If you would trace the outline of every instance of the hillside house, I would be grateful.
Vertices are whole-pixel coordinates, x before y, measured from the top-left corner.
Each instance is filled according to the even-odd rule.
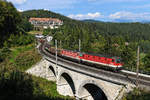
[[[63,21],[60,20],[55,18],[30,18],[29,21],[33,26],[34,24],[34,29],[37,30],[41,30],[49,28],[52,29],[59,28],[59,26],[63,25]]]

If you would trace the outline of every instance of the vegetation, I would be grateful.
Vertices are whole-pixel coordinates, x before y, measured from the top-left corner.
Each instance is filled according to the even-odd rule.
[[[70,100],[74,100],[69,97],[65,97],[58,94],[58,93],[56,90],[56,83],[47,81],[48,80],[36,77],[35,77],[25,73],[25,70],[29,68],[41,59],[41,57],[36,50],[33,45],[29,45],[27,46],[23,46],[19,47],[11,48],[11,51],[4,61],[0,63],[0,86],[1,84],[0,91],[0,100],[9,100],[11,95],[11,99],[20,100],[20,99],[23,100],[65,100],[63,99]],[[7,49],[6,51],[8,51]]]
[[[41,56],[40,55],[34,47],[33,45],[28,45],[30,46],[23,47],[19,47],[13,50],[12,50],[11,54],[9,58],[9,61],[13,67],[14,67],[21,71],[24,71],[31,67],[31,66],[35,64],[41,60]]]
[[[30,100],[30,99],[33,95],[33,89],[32,80],[31,76],[19,71],[16,69],[14,69],[10,67],[10,68],[9,68],[4,67],[0,68],[0,86],[1,84],[0,91],[0,99],[3,100],[9,100],[11,96],[11,99],[20,100],[20,99],[23,100]]]
[[[7,41],[4,42],[4,46],[6,47],[10,47],[21,46],[30,44],[34,42],[34,36],[27,34],[26,34],[12,35],[14,34],[10,35],[10,36]]]
[[[40,61],[41,57],[40,58],[38,53],[34,48],[33,50],[22,53],[16,57],[15,62],[15,66],[20,68],[17,68],[23,71],[25,71],[26,70],[39,61]]]
[[[131,92],[130,92],[124,96],[122,100],[150,100],[150,92],[145,90],[140,89],[136,89],[136,88]]]
[[[9,55],[11,51],[9,48],[5,47],[1,49],[0,50],[0,62],[4,61],[5,60],[8,55],[9,57]]]
[[[21,32],[22,32],[19,28],[19,24],[21,20],[21,16],[20,15],[17,11],[12,4],[7,2],[7,3],[1,0],[0,1],[0,13],[1,11],[0,18],[0,31],[1,29],[0,36],[0,47],[4,46],[3,45],[3,42],[8,39],[11,34],[17,34]]]
[[[50,82],[45,79],[34,77],[30,75],[20,71],[19,70],[9,66],[6,69],[6,66],[0,68],[0,86],[1,84],[0,91],[0,100],[8,100],[12,99],[17,100],[73,100],[73,98],[71,99],[70,97],[66,97],[59,95],[57,91],[56,90],[56,84],[54,82]]]
[[[4,46],[4,41],[5,43],[5,44],[9,44],[11,42],[15,42],[15,41],[17,42],[15,44],[20,45],[24,44],[19,42],[21,42],[21,39],[24,39],[24,41],[26,40],[25,44],[27,44],[27,41],[28,43],[30,39],[30,44],[33,39],[29,36],[29,38],[25,32],[30,31],[32,29],[32,25],[26,20],[21,18],[22,17],[21,15],[12,4],[13,3],[7,2],[3,2],[5,1],[0,0],[0,31],[1,29],[0,36],[0,48]],[[17,41],[18,37],[20,37],[19,40]],[[15,40],[13,40],[13,39],[17,39]]]
[[[44,32],[42,31],[37,31],[33,30],[28,32],[30,34],[42,34]]]
[[[34,93],[36,96],[35,95],[35,100],[76,100],[73,98],[71,98],[68,96],[65,97],[58,94],[56,87],[56,83],[48,81],[42,78],[39,78],[33,77],[34,82],[35,86],[34,84],[35,87],[36,85]]]
[[[24,71],[29,68],[34,64],[40,60],[41,58],[39,54],[37,52],[33,47],[34,46],[30,45],[26,47],[20,47],[14,48],[11,50],[10,57],[6,58],[1,64],[0,62],[0,86],[1,84],[0,91],[0,100],[9,100],[10,98],[9,99],[10,95],[12,100],[13,97],[13,99],[18,100],[56,100],[65,100],[63,99],[71,100],[71,98],[69,97],[60,96],[56,90],[56,85],[54,82],[50,82],[45,79],[39,78],[26,74]]]

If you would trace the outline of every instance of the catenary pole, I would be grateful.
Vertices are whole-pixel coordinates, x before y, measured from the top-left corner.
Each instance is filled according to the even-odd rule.
[[[138,88],[138,84],[139,74],[139,70],[140,58],[140,54],[139,56],[140,52],[140,46],[138,46],[137,55],[137,62],[136,75],[136,85]]]
[[[79,54],[81,51],[81,40],[79,38]]]
[[[59,68],[57,67],[58,63],[57,52],[57,40],[55,38],[55,47],[56,51],[55,49],[56,62],[56,68]],[[57,76],[58,75],[58,71],[56,71]]]

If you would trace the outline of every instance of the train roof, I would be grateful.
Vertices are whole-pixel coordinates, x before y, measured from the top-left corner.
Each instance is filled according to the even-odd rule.
[[[82,54],[86,54],[90,55],[103,57],[112,58],[112,56],[100,54],[92,53],[85,53],[85,52]]]
[[[121,58],[119,57],[110,55],[106,55],[93,53],[81,52],[80,53],[82,54],[86,54],[90,55],[103,57],[112,58]],[[80,52],[77,50],[72,50],[62,49],[66,51],[77,52],[79,53]]]

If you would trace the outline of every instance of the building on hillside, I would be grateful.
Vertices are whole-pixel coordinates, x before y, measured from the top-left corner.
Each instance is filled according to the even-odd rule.
[[[59,26],[63,25],[63,21],[60,20],[55,18],[30,18],[29,21],[33,26],[34,24],[34,29],[37,30],[41,30],[49,28],[52,29],[59,28]]]

